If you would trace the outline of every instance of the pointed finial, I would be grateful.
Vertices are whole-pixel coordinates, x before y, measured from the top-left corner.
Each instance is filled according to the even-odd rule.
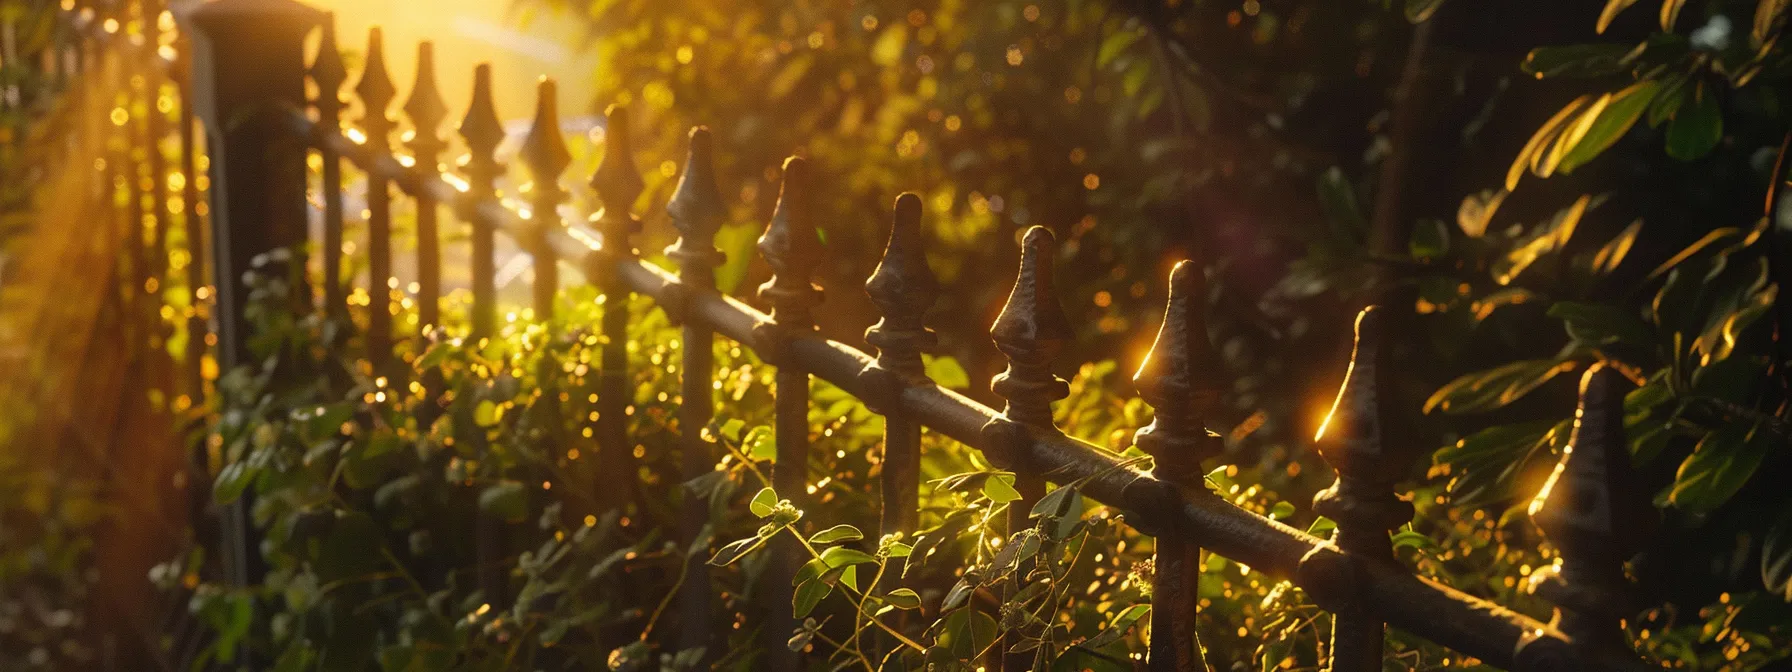
[[[895,202],[890,238],[882,259],[865,284],[866,292],[884,317],[866,332],[866,341],[879,349],[877,365],[906,376],[917,377],[923,374],[921,352],[938,341],[935,333],[925,327],[925,314],[939,294],[939,283],[927,263],[921,233],[922,201],[917,194],[903,193]]]
[[[394,125],[388,111],[396,95],[396,90],[389,76],[383,54],[383,32],[377,25],[370,30],[366,61],[361,79],[355,89],[364,104],[362,124],[374,146],[380,148],[388,146],[388,135]]]
[[[708,128],[699,126],[690,130],[688,154],[684,172],[667,205],[667,211],[681,235],[677,242],[666,250],[669,255],[685,263],[700,262],[707,268],[722,263],[721,252],[714,247],[714,239],[726,217],[726,206],[716,182],[713,163],[713,138]]]
[[[459,133],[466,141],[471,153],[469,168],[476,169],[481,161],[495,168],[494,153],[505,137],[504,129],[496,111],[492,89],[491,64],[483,63],[476,66],[473,95],[468,111],[459,126]]]
[[[1532,576],[1534,590],[1562,607],[1561,629],[1583,646],[1616,648],[1624,645],[1619,622],[1636,611],[1623,573],[1624,562],[1642,548],[1654,522],[1645,514],[1650,510],[1632,463],[1624,428],[1624,399],[1631,385],[1617,370],[1603,363],[1596,363],[1582,376],[1579,404],[1570,442],[1552,474],[1530,504],[1529,515],[1561,554],[1560,565],[1547,567]]]
[[[562,134],[558,115],[557,84],[553,78],[543,76],[539,81],[537,104],[533,123],[519,154],[529,168],[534,179],[534,187],[539,195],[537,200],[550,194],[557,196],[564,194],[558,184],[558,178],[570,164],[571,156]]]
[[[323,23],[319,46],[309,73],[320,91],[315,105],[326,124],[337,124],[342,107],[341,88],[347,78],[347,73],[341,54],[336,33],[334,13],[329,13]],[[188,50],[182,49],[177,52],[184,55]]]
[[[1024,235],[1018,276],[1007,302],[991,327],[990,334],[998,348],[1009,360],[1009,367],[992,381],[992,391],[1008,400],[1005,414],[1010,420],[1041,427],[1052,427],[1050,403],[1068,396],[1068,383],[1051,372],[1051,359],[1073,335],[1068,319],[1054,293],[1052,277],[1055,237],[1049,229],[1035,225]]]
[[[1373,530],[1390,531],[1409,521],[1412,515],[1412,505],[1396,498],[1391,487],[1406,474],[1393,445],[1389,445],[1388,430],[1392,425],[1385,416],[1382,399],[1388,395],[1384,379],[1389,368],[1388,310],[1372,305],[1360,312],[1356,322],[1356,339],[1351,364],[1328,416],[1315,437],[1315,445],[1324,460],[1338,472],[1339,480],[1315,496],[1314,511],[1339,521],[1341,534]]]
[[[1569,444],[1556,468],[1530,505],[1529,514],[1554,544],[1569,554],[1568,547],[1584,544],[1607,548],[1617,545],[1633,553],[1644,530],[1639,517],[1625,514],[1634,512],[1636,502],[1624,499],[1639,490],[1624,431],[1623,399],[1630,384],[1619,372],[1603,363],[1595,363],[1582,377],[1578,411]]]
[[[603,204],[604,209],[591,219],[605,242],[604,249],[608,252],[631,256],[634,251],[628,238],[642,230],[642,223],[632,212],[633,205],[644,189],[644,183],[635,165],[630,136],[629,116],[625,107],[612,104],[606,110],[604,154],[590,181]]]
[[[1206,289],[1201,267],[1184,260],[1174,267],[1169,281],[1169,297],[1164,319],[1151,349],[1132,379],[1142,398],[1155,409],[1153,423],[1135,434],[1135,442],[1142,450],[1154,456],[1157,475],[1185,485],[1200,483],[1200,462],[1219,453],[1224,445],[1205,427],[1210,415],[1219,407],[1223,390],[1217,383],[1222,370],[1220,359],[1210,344],[1205,319]]]
[[[446,147],[446,143],[439,134],[439,127],[446,117],[448,110],[437,87],[433,42],[425,41],[419,44],[416,79],[409,98],[405,104],[404,110],[415,128],[415,134],[408,145],[422,158],[432,158]]]
[[[757,243],[757,247],[774,271],[774,276],[758,288],[759,297],[771,304],[774,322],[795,329],[813,329],[809,310],[820,301],[821,290],[810,282],[810,278],[820,261],[821,243],[812,215],[812,188],[810,171],[804,158],[792,156],[784,162],[780,196],[769,225]]]
[[[614,209],[620,212],[629,212],[646,186],[635,165],[630,134],[629,114],[625,107],[613,104],[606,109],[605,144],[604,154],[589,183],[598,193],[606,209]]]

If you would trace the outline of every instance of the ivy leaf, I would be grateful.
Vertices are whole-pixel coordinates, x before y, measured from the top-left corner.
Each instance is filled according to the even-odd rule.
[[[863,533],[857,528],[851,525],[841,524],[816,533],[809,539],[810,544],[818,545],[863,539]]]
[[[713,566],[727,566],[737,561],[762,545],[767,541],[767,537],[762,535],[756,535],[729,543],[717,551],[707,563]]]
[[[1772,447],[1769,433],[1759,426],[1733,423],[1719,428],[1706,435],[1682,464],[1667,495],[1667,502],[1676,507],[1693,513],[1707,513],[1723,505],[1751,479]]]
[[[1682,106],[1672,118],[1666,131],[1666,150],[1669,156],[1684,161],[1695,160],[1708,154],[1722,140],[1724,127],[1721,107],[1716,99],[1715,93],[1701,82],[1694,92],[1689,104]]]
[[[757,461],[775,461],[777,456],[775,433],[771,428],[764,426],[756,426],[750,430],[742,441],[743,448],[749,457]]]
[[[776,492],[771,487],[766,487],[757,493],[748,504],[752,514],[759,518],[764,518],[772,513],[778,501]]]
[[[1307,534],[1324,539],[1329,539],[1332,533],[1336,528],[1336,522],[1329,518],[1324,516],[1318,516],[1309,527],[1307,530]]]
[[[883,597],[884,601],[897,608],[907,610],[921,608],[921,598],[914,590],[907,588],[898,588]]]
[[[1296,509],[1295,505],[1287,501],[1278,501],[1269,512],[1268,517],[1274,520],[1284,520],[1290,517],[1296,513]]]
[[[810,579],[797,586],[793,596],[793,609],[795,617],[800,618],[807,617],[813,610],[832,590],[832,585],[818,579]]]
[[[1447,413],[1467,413],[1493,410],[1508,405],[1562,373],[1573,370],[1576,366],[1573,361],[1549,360],[1523,360],[1506,364],[1492,369],[1463,375],[1442,387],[1428,399],[1424,407],[1426,414],[1438,409]]]
[[[505,480],[487,487],[480,494],[478,504],[482,512],[510,523],[520,523],[528,517],[527,487],[519,481]]]
[[[968,660],[977,656],[994,644],[999,626],[993,617],[973,609],[963,609],[953,612],[946,618],[937,643],[948,649],[953,656],[962,660]]]
[[[1392,537],[1392,545],[1393,549],[1411,548],[1416,550],[1427,551],[1438,548],[1436,542],[1426,535],[1408,528],[1397,531]]]
[[[850,565],[869,563],[876,563],[876,558],[859,550],[843,547],[832,547],[822,553],[820,559],[831,567],[844,567]]]
[[[1118,641],[1140,620],[1151,611],[1151,604],[1136,604],[1128,607],[1115,616],[1110,624],[1101,632],[1081,644],[1092,649],[1100,649]]]
[[[1021,499],[1021,495],[1013,486],[1015,476],[1011,474],[996,474],[985,480],[983,492],[991,501],[997,504],[1007,503]]]

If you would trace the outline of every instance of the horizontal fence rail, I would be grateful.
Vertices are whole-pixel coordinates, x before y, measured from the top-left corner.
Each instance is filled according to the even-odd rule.
[[[587,224],[563,222],[558,208],[569,196],[557,182],[571,162],[559,128],[553,82],[542,82],[534,123],[518,157],[535,179],[526,210],[505,204],[493,186],[504,170],[495,153],[504,136],[493,106],[490,68],[479,68],[471,104],[458,129],[471,152],[459,177],[437,164],[447,109],[440,100],[427,44],[404,111],[415,128],[408,157],[393,153],[388,108],[397,98],[376,31],[354,90],[366,110],[357,130],[343,130],[341,93],[348,80],[330,17],[290,0],[217,0],[187,14],[199,42],[191,82],[212,146],[212,202],[220,360],[225,367],[245,362],[240,276],[257,255],[306,243],[306,154],[323,159],[324,311],[343,313],[341,160],[368,175],[372,305],[367,357],[381,374],[393,367],[386,284],[391,277],[390,189],[417,201],[423,338],[439,325],[440,255],[436,209],[444,206],[473,229],[473,336],[491,336],[497,320],[492,236],[503,231],[535,260],[535,313],[546,317],[559,286],[558,261],[571,262],[605,296],[598,460],[632,466],[621,408],[629,403],[625,351],[628,295],[645,295],[685,330],[683,429],[706,426],[714,415],[709,400],[709,341],[717,334],[750,348],[778,369],[776,490],[797,500],[804,492],[808,378],[818,377],[857,397],[886,418],[882,532],[914,532],[919,437],[924,427],[980,450],[998,467],[1013,471],[1025,503],[1037,501],[1050,483],[1076,483],[1089,496],[1125,512],[1127,522],[1158,538],[1151,669],[1206,669],[1194,630],[1200,550],[1205,549],[1298,585],[1334,617],[1331,670],[1380,670],[1386,623],[1496,666],[1522,670],[1651,670],[1620,641],[1622,558],[1596,549],[1612,539],[1612,475],[1629,469],[1621,422],[1622,378],[1600,367],[1586,374],[1573,444],[1531,513],[1565,556],[1545,593],[1561,605],[1555,623],[1542,622],[1413,574],[1393,557],[1388,533],[1410,520],[1413,508],[1392,490],[1406,462],[1389,435],[1401,423],[1380,402],[1394,311],[1373,306],[1359,315],[1353,363],[1316,446],[1340,478],[1315,499],[1315,510],[1339,522],[1335,540],[1324,540],[1233,505],[1204,488],[1202,464],[1219,457],[1221,447],[1206,429],[1222,391],[1211,378],[1220,361],[1206,339],[1203,266],[1186,261],[1173,272],[1164,324],[1135,381],[1157,417],[1135,440],[1154,460],[1153,471],[1139,471],[1113,453],[1065,434],[1052,425],[1051,404],[1068,392],[1051,370],[1053,355],[1071,332],[1052,290],[1053,235],[1039,226],[1025,233],[1016,285],[990,334],[1010,364],[992,387],[1008,404],[998,411],[934,383],[921,372],[920,355],[933,341],[923,317],[938,289],[921,252],[921,201],[911,194],[896,199],[889,248],[866,290],[885,317],[866,334],[877,355],[816,335],[810,313],[822,299],[809,279],[823,252],[807,205],[816,180],[799,157],[786,162],[780,201],[758,249],[776,273],[758,292],[769,313],[715,290],[713,270],[723,259],[712,241],[727,212],[714,183],[709,131],[692,130],[689,159],[667,210],[682,237],[667,253],[680,267],[676,273],[640,259],[629,240],[641,223],[629,209],[643,189],[631,150],[626,109],[610,109],[603,158],[590,185],[606,208]],[[700,561],[680,601],[682,647],[703,647],[712,607]],[[239,518],[227,527],[234,579],[256,580],[252,530]],[[714,464],[703,440],[686,436],[683,478],[702,474]],[[689,544],[707,522],[700,506],[682,513],[679,539]],[[618,509],[630,506],[632,478],[602,487]],[[318,57],[305,63],[302,43],[315,26],[324,28]],[[481,530],[481,566],[498,551],[496,531]],[[776,663],[792,664],[778,628],[769,628]],[[480,587],[502,601],[503,576],[486,571]],[[1002,670],[1023,670],[1032,659],[998,655]],[[788,549],[772,548],[781,571],[795,572]],[[1009,532],[1027,525],[1025,506]],[[304,93],[307,76],[319,95]]]

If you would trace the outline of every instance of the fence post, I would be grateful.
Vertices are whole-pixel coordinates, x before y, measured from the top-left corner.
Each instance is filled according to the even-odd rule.
[[[881,381],[870,387],[886,399],[869,399],[885,417],[880,533],[886,535],[896,533],[913,534],[917,528],[921,424],[902,410],[894,398],[905,387],[927,381],[921,352],[937,343],[937,335],[925,326],[925,315],[939,293],[938,281],[927,264],[921,234],[922,203],[918,194],[904,193],[896,200],[889,241],[883,258],[865,284],[866,292],[884,317],[866,331],[866,341],[878,350],[877,359],[863,373]]]
[[[1314,511],[1337,521],[1336,545],[1348,553],[1344,565],[1302,564],[1301,570],[1357,572],[1360,562],[1394,563],[1390,532],[1412,519],[1413,505],[1396,497],[1391,486],[1404,475],[1402,464],[1390,446],[1389,433],[1395,426],[1385,416],[1381,400],[1389,396],[1383,378],[1390,365],[1389,311],[1371,305],[1358,314],[1352,362],[1332,408],[1314,441],[1322,457],[1338,472],[1337,481],[1314,497]],[[1383,666],[1384,626],[1363,603],[1370,596],[1351,593],[1313,596],[1317,604],[1334,613],[1330,670],[1337,672],[1379,671]],[[1356,586],[1359,582],[1348,579],[1302,583],[1306,585]]]
[[[553,317],[555,300],[558,289],[558,258],[548,240],[548,232],[561,227],[558,210],[568,194],[558,183],[559,177],[571,163],[571,158],[561,131],[558,113],[556,80],[543,76],[538,85],[536,110],[532,126],[518,154],[528,168],[533,178],[529,218],[531,222],[521,244],[534,260],[533,306],[536,319],[545,322]]]
[[[1184,260],[1172,270],[1167,310],[1155,342],[1133,379],[1142,397],[1155,408],[1153,423],[1135,433],[1135,445],[1154,457],[1154,476],[1178,486],[1186,498],[1214,497],[1203,484],[1202,462],[1223,452],[1223,439],[1207,430],[1206,423],[1219,406],[1223,390],[1212,381],[1223,368],[1219,358],[1210,345],[1204,314],[1207,294],[1202,267]],[[1155,540],[1149,668],[1154,671],[1207,670],[1196,630],[1201,565],[1199,545],[1159,534]]]
[[[1052,358],[1072,336],[1071,325],[1053,291],[1053,262],[1056,249],[1055,237],[1049,229],[1034,225],[1023,236],[1021,260],[1015,286],[991,328],[992,340],[1009,361],[1008,368],[992,380],[991,390],[1006,400],[1002,417],[990,421],[982,430],[998,450],[987,454],[993,464],[1016,473],[1015,487],[1022,499],[1010,502],[1006,521],[1011,544],[1015,534],[1030,527],[1030,507],[1044,495],[1045,481],[1035,468],[1021,460],[1027,428],[1057,433],[1050,404],[1069,395],[1068,382],[1052,373]],[[1032,652],[1008,653],[1019,640],[1017,633],[1009,631],[996,651],[1003,672],[1019,672],[1030,669],[1037,655]],[[1018,579],[1011,579],[1005,590],[1005,601],[1018,590]],[[1029,571],[1024,564],[1013,576],[1023,576]]]
[[[1577,650],[1587,657],[1599,651],[1629,651],[1620,622],[1638,610],[1624,575],[1623,563],[1641,548],[1653,522],[1641,513],[1649,510],[1631,460],[1624,430],[1624,397],[1630,385],[1620,373],[1603,363],[1596,363],[1582,377],[1578,409],[1571,439],[1552,475],[1530,505],[1529,515],[1561,554],[1560,565],[1547,565],[1531,576],[1534,592],[1558,604],[1557,628],[1571,637]]]
[[[415,128],[413,135],[407,144],[415,155],[417,173],[427,179],[435,179],[439,173],[438,157],[447,147],[438,130],[448,111],[436,84],[433,43],[424,40],[419,46],[416,79],[410,95],[403,109]],[[440,327],[441,259],[438,228],[439,208],[435,198],[427,189],[415,195],[417,212],[417,270],[418,284],[417,301],[420,333],[428,334]]]
[[[714,269],[726,260],[724,254],[714,246],[714,237],[728,214],[715,179],[711,133],[700,126],[690,131],[689,150],[684,172],[666,208],[681,236],[665,253],[679,263],[681,285],[693,292],[715,292]],[[704,431],[712,420],[714,391],[711,384],[714,366],[713,331],[683,315],[685,306],[670,305],[668,311],[684,322],[679,425],[682,457],[681,479],[688,482],[714,470],[715,457]],[[713,615],[707,553],[687,553],[685,587],[679,599],[681,627],[678,649],[705,648],[705,660],[715,660],[710,634]],[[708,522],[709,503],[690,490],[683,493],[679,541],[684,549],[707,541],[702,533]]]
[[[812,215],[813,190],[812,175],[804,159],[790,156],[783,165],[783,183],[774,215],[756,245],[775,273],[773,277],[758,288],[759,299],[771,305],[771,322],[755,326],[755,347],[777,367],[774,380],[776,457],[772,477],[775,492],[802,508],[807,501],[809,376],[789,355],[789,340],[815,331],[812,310],[822,299],[822,291],[809,280],[821,259],[821,243]],[[801,657],[784,645],[795,624],[792,610],[792,587],[790,581],[801,565],[800,546],[786,537],[775,543],[767,593],[773,615],[767,622],[763,635],[769,658],[766,669],[799,669]]]
[[[468,209],[466,217],[472,228],[472,256],[471,263],[473,303],[470,317],[471,335],[475,343],[494,334],[496,321],[495,252],[495,223],[480,215],[477,205],[496,200],[494,181],[505,172],[505,167],[496,160],[495,151],[506,135],[496,112],[492,90],[491,68],[489,64],[479,64],[475,70],[474,89],[468,111],[458,129],[470,150],[464,166],[469,180],[468,198],[475,206]]]
[[[365,344],[373,376],[393,375],[392,354],[393,283],[390,220],[391,192],[389,179],[369,173],[367,177],[369,301],[368,306],[368,327]],[[370,30],[366,59],[361,78],[354,89],[364,106],[361,124],[367,137],[367,145],[375,155],[387,154],[391,147],[390,136],[395,124],[389,115],[389,108],[396,95],[383,57],[383,34],[379,26]]]
[[[600,501],[626,514],[638,488],[638,465],[627,430],[627,410],[633,399],[633,385],[628,378],[628,304],[632,295],[615,273],[620,262],[636,256],[629,238],[643,227],[631,210],[645,187],[635,162],[630,135],[631,129],[627,109],[614,104],[606,109],[604,154],[590,181],[604,208],[593,217],[593,224],[601,236],[602,247],[591,256],[599,264],[590,274],[604,300],[600,327],[604,340],[600,354],[598,440],[599,485],[609,498]]]
[[[329,317],[346,317],[347,308],[342,271],[344,205],[341,156],[329,143],[320,143],[317,151],[322,164],[323,234],[321,245],[324,312]],[[341,132],[341,114],[345,105],[340,93],[347,74],[338,43],[334,14],[328,14],[324,20],[318,50],[308,73],[319,90],[314,105],[318,115],[320,133],[327,138]]]

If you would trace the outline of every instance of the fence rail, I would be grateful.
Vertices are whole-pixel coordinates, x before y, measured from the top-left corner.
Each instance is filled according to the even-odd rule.
[[[1233,505],[1204,488],[1201,469],[1221,452],[1205,425],[1218,404],[1217,356],[1206,339],[1203,267],[1186,261],[1173,272],[1164,324],[1135,381],[1157,417],[1135,440],[1155,460],[1152,472],[1138,471],[1113,453],[1064,434],[1052,424],[1051,403],[1067,394],[1066,383],[1051,373],[1053,356],[1071,332],[1051,288],[1055,239],[1044,227],[1026,231],[1014,290],[990,334],[1010,364],[992,386],[1008,403],[998,411],[931,382],[922,371],[920,355],[934,341],[924,317],[939,289],[923,258],[921,200],[912,194],[895,199],[888,249],[865,288],[884,318],[865,335],[877,355],[816,336],[811,314],[822,298],[809,279],[823,252],[808,205],[817,179],[799,157],[786,162],[779,203],[758,248],[776,274],[757,293],[768,313],[716,291],[713,271],[723,260],[713,241],[727,211],[715,183],[709,130],[693,129],[683,175],[666,208],[682,237],[666,253],[679,267],[675,273],[641,259],[629,240],[641,223],[629,209],[642,192],[625,109],[609,110],[604,156],[590,183],[605,208],[588,225],[564,222],[558,208],[570,196],[558,183],[571,161],[557,121],[554,84],[543,81],[533,124],[519,157],[535,180],[526,209],[497,198],[499,126],[489,68],[481,67],[459,132],[471,152],[460,178],[439,166],[447,108],[435,83],[431,46],[421,45],[418,71],[403,110],[414,128],[408,157],[393,153],[390,108],[397,98],[376,29],[353,91],[366,111],[356,131],[344,131],[342,89],[348,80],[331,17],[291,0],[219,0],[198,5],[182,17],[195,33],[189,82],[181,82],[181,103],[205,121],[214,189],[210,192],[218,358],[224,368],[247,362],[243,273],[257,256],[307,243],[306,155],[322,159],[322,310],[342,315],[348,293],[342,282],[343,160],[369,176],[370,316],[366,355],[377,371],[391,371],[393,330],[384,285],[391,276],[391,189],[418,203],[420,328],[427,334],[440,324],[439,208],[446,207],[472,228],[473,337],[491,336],[496,324],[494,235],[503,231],[534,258],[536,314],[551,314],[561,259],[573,263],[610,301],[602,319],[599,461],[632,465],[625,431],[627,295],[645,295],[684,329],[682,428],[706,427],[712,418],[709,344],[717,334],[752,349],[777,368],[775,489],[797,499],[804,492],[809,378],[823,378],[886,417],[881,532],[915,532],[920,434],[928,429],[980,450],[996,466],[1013,471],[1025,502],[1037,501],[1050,483],[1080,483],[1085,494],[1126,512],[1126,521],[1158,539],[1149,667],[1161,670],[1206,669],[1194,631],[1201,548],[1291,581],[1335,616],[1330,669],[1380,670],[1385,622],[1495,666],[1521,670],[1636,670],[1649,668],[1622,644],[1622,558],[1596,549],[1614,542],[1611,482],[1630,467],[1622,430],[1622,378],[1599,367],[1586,374],[1573,443],[1531,513],[1565,556],[1543,591],[1559,603],[1558,619],[1547,624],[1417,576],[1395,562],[1388,535],[1413,515],[1392,489],[1409,455],[1388,436],[1402,421],[1380,402],[1395,311],[1371,306],[1358,316],[1354,361],[1316,446],[1340,478],[1315,499],[1315,509],[1339,522],[1336,540],[1325,541]],[[682,614],[681,647],[703,646],[712,605],[704,566],[698,561],[676,606]],[[232,579],[247,584],[258,580],[253,532],[239,507],[224,526]],[[713,469],[709,443],[686,431],[682,481]],[[700,504],[683,510],[678,534],[688,545],[708,521]],[[633,496],[630,478],[603,487],[620,507]],[[488,570],[479,579],[488,596],[503,596],[504,576]],[[483,559],[500,552],[489,520],[478,545]],[[306,63],[303,41],[321,25],[319,56]],[[191,207],[194,142],[182,135]],[[795,573],[791,549],[776,549],[780,571]],[[1010,530],[1027,525],[1025,504],[1011,508]],[[1005,656],[1002,670],[1024,670],[1031,658]]]

